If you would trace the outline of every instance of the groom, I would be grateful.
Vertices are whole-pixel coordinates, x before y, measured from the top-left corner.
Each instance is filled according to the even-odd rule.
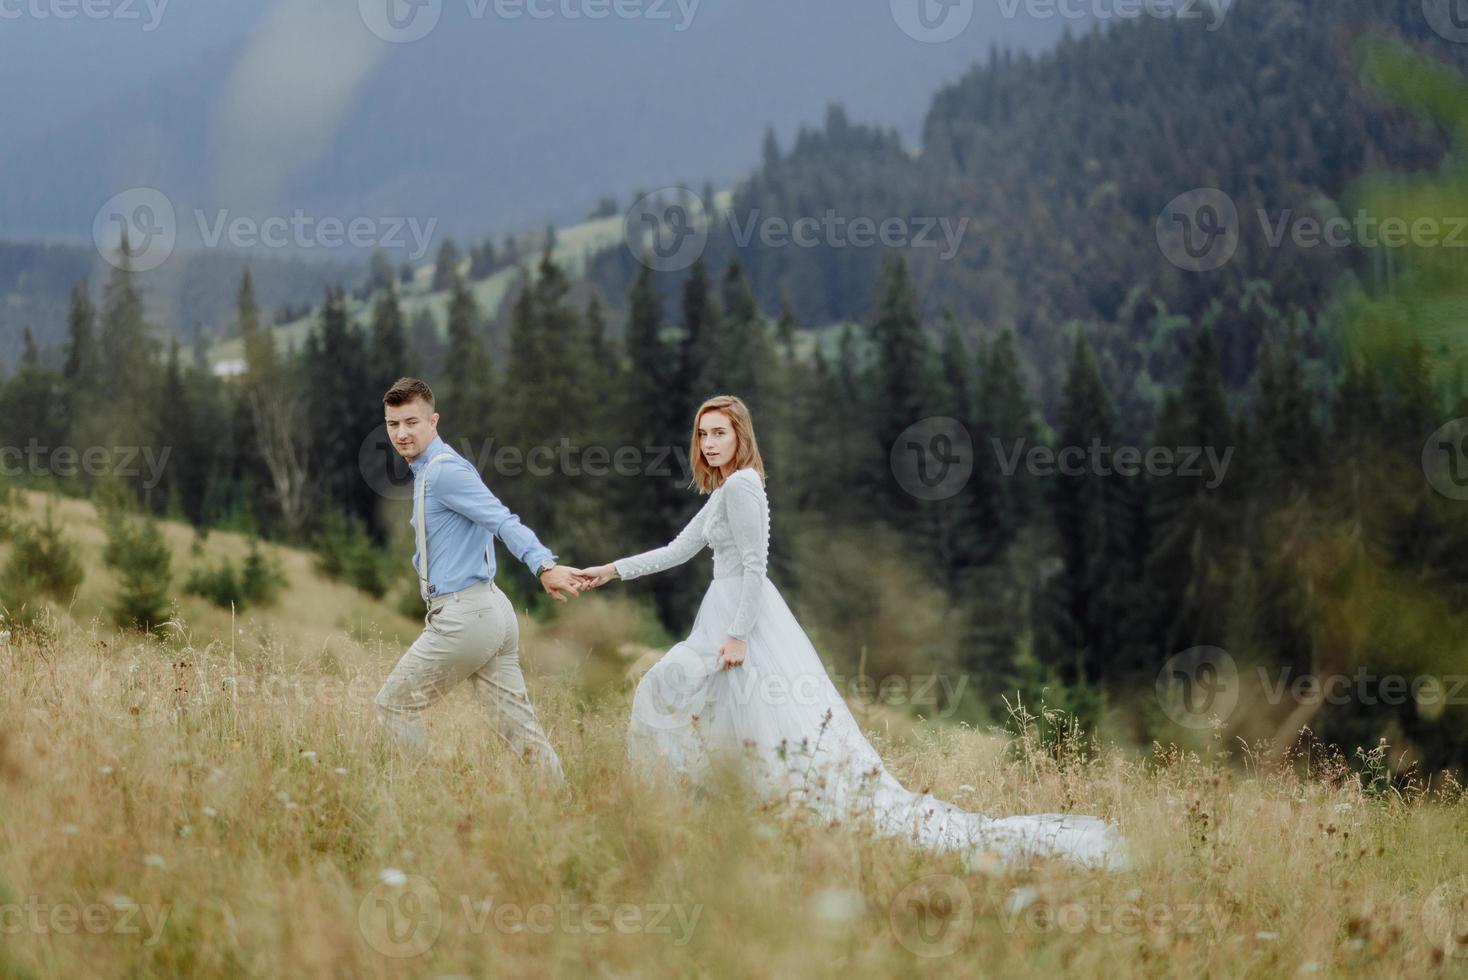
[[[475,467],[438,437],[434,395],[425,381],[401,377],[383,396],[388,437],[414,473],[415,568],[427,607],[424,630],[400,660],[374,700],[379,719],[408,754],[419,760],[428,752],[420,713],[466,678],[491,717],[496,731],[520,757],[537,762],[557,785],[565,781],[560,762],[540,726],[528,696],[518,657],[519,626],[511,602],[495,584],[494,536],[537,574],[544,590],[562,603],[588,585],[581,570],[557,564],[555,557],[519,519],[488,490]]]

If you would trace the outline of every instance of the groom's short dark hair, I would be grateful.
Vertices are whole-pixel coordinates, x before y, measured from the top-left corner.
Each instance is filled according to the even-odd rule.
[[[417,378],[404,377],[397,380],[388,390],[383,397],[383,401],[386,406],[395,407],[408,403],[420,398],[425,401],[431,412],[435,406],[434,394],[428,384]]]

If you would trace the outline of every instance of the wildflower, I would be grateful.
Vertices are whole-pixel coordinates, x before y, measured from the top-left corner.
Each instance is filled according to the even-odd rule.
[[[390,887],[396,888],[403,887],[407,882],[407,875],[402,871],[398,869],[389,867],[379,871],[379,880]]]
[[[143,862],[145,866],[155,868],[166,871],[166,863],[163,857],[156,853],[150,853],[144,856]]]

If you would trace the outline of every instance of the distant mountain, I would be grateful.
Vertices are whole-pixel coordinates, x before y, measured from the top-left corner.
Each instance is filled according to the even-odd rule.
[[[886,3],[853,6],[846,0],[745,0],[737,4],[647,1],[631,7],[657,15],[628,19],[498,18],[495,3],[446,3],[435,31],[415,43],[387,44],[367,30],[356,5],[279,0],[246,36],[198,51],[192,64],[127,88],[79,116],[59,120],[49,134],[0,147],[0,228],[11,239],[86,241],[101,203],[137,185],[162,189],[178,211],[180,241],[197,244],[196,208],[208,215],[290,215],[297,207],[313,218],[414,216],[437,222],[436,234],[471,238],[580,219],[601,196],[687,180],[726,183],[756,164],[759,138],[767,125],[788,136],[832,101],[915,136],[931,91],[962,73],[994,41],[1023,50],[1051,45],[1074,20],[1006,17],[1001,9],[979,10],[961,36],[942,44],[919,43],[901,30]],[[198,43],[198,32],[179,32],[185,43]],[[59,66],[86,74],[87,64]]]
[[[737,256],[749,271],[761,307],[774,316],[785,298],[805,326],[869,318],[884,249],[837,240],[849,227],[819,233],[810,248],[748,232],[772,223],[900,219],[912,240],[904,249],[929,323],[950,312],[968,335],[990,336],[1007,325],[1016,329],[1047,406],[1053,405],[1076,329],[1086,332],[1110,387],[1145,426],[1158,379],[1174,376],[1186,353],[1165,331],[1211,318],[1217,322],[1225,377],[1232,386],[1250,377],[1258,344],[1278,315],[1319,313],[1345,274],[1388,275],[1392,250],[1311,242],[1297,222],[1353,216],[1349,189],[1361,175],[1380,170],[1431,171],[1449,147],[1441,129],[1379,99],[1360,84],[1354,42],[1366,30],[1402,38],[1439,60],[1468,69],[1468,45],[1451,42],[1430,23],[1422,4],[1381,4],[1373,0],[1235,0],[1221,25],[1147,17],[1070,38],[1039,57],[998,53],[934,97],[916,154],[896,135],[833,110],[823,127],[805,130],[793,144],[767,147],[761,167],[737,189],[730,219],[715,223],[704,257],[715,269]],[[1215,269],[1188,270],[1159,245],[1158,222],[1176,195],[1213,188],[1238,217],[1213,216],[1228,225],[1237,251]],[[624,248],[594,259],[590,275],[606,297],[623,298],[638,266]],[[658,276],[671,303],[681,275]],[[950,245],[943,228],[963,233]]]

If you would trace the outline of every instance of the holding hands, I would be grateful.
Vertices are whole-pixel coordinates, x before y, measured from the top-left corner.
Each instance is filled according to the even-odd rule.
[[[578,596],[582,590],[593,587],[593,579],[583,570],[568,566],[556,564],[541,572],[539,578],[544,590],[558,602],[565,603],[569,598],[561,592],[569,593],[570,597]]]

